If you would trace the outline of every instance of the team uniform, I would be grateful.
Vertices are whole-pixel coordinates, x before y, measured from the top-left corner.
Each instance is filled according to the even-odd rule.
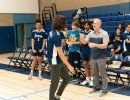
[[[125,41],[125,45],[124,43],[126,50],[126,51],[130,52],[130,43],[126,43]],[[130,33],[125,33],[124,36],[124,40],[128,39],[130,42]]]
[[[82,60],[85,61],[90,61],[90,58],[91,54],[90,56],[91,52],[90,49],[88,45],[89,44],[82,44]],[[89,32],[83,31],[80,32],[80,34],[84,34],[84,38],[88,37],[86,36],[92,31],[90,30]]]
[[[53,30],[49,33],[48,41],[47,45],[48,43],[47,51],[49,67],[51,68],[51,83],[50,87],[49,100],[55,100],[55,97],[54,97],[56,90],[57,90],[60,77],[63,79],[63,80],[60,87],[59,88],[57,92],[57,95],[60,96],[62,95],[63,91],[67,85],[70,79],[67,69],[65,65],[62,61],[58,54],[56,46],[57,47],[61,47],[62,36],[61,36],[60,32]]]
[[[47,38],[46,32],[42,31],[41,32],[37,32],[35,29],[32,33],[32,34],[31,38],[34,39],[34,49],[38,52],[34,53],[33,52],[33,56],[37,56],[42,57],[43,56],[43,52],[39,52],[40,49],[42,49],[43,42],[44,41],[42,40]]]

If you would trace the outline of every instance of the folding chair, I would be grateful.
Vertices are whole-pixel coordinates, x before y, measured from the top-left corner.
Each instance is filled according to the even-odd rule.
[[[48,61],[46,60],[44,60],[42,61],[43,65],[43,71],[46,71],[46,68],[50,73],[51,70],[48,64]]]
[[[116,74],[117,72],[116,80],[117,84],[118,84],[119,78],[122,82],[124,86],[125,84],[123,83],[127,82],[129,84],[127,85],[128,87],[130,83],[129,83],[130,75],[130,56],[126,56],[122,62],[121,67],[120,69],[116,69],[115,72]],[[126,79],[128,81],[123,81],[123,79]],[[125,75],[127,76],[125,78],[124,74]],[[121,76],[122,74],[123,76]]]
[[[23,48],[21,51],[21,55],[19,57],[15,58],[17,61],[18,62],[14,65],[20,68],[24,67],[23,66],[22,63],[23,65],[23,61],[26,56],[27,50],[28,49]]]
[[[111,64],[108,63],[107,65],[106,72],[107,70],[107,75],[110,81],[115,80],[116,80],[117,73],[116,75],[115,71],[116,69],[120,69],[121,65],[123,59],[121,55],[117,54],[113,56],[112,56],[109,61],[113,63]],[[114,61],[117,61],[121,63],[118,65],[118,66],[114,64]],[[110,77],[115,77],[115,79],[114,79]]]
[[[15,58],[19,57],[21,54],[21,50],[23,49],[19,48],[16,48],[16,49],[12,56],[7,58],[8,59],[10,59],[10,61],[8,65],[8,68],[12,62],[15,66],[15,63],[17,63],[17,60]]]
[[[22,64],[20,65],[22,65],[24,69],[29,69],[31,65],[33,60],[32,61],[31,55],[32,57],[32,49],[28,49],[30,50],[27,50],[25,58],[22,58]]]

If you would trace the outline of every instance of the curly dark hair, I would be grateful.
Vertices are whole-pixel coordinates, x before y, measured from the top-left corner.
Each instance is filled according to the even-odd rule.
[[[41,20],[40,19],[36,19],[36,23],[41,23]]]
[[[59,15],[58,15],[53,19],[52,24],[52,28],[55,30],[59,31],[63,30],[66,25],[66,20],[65,16]]]

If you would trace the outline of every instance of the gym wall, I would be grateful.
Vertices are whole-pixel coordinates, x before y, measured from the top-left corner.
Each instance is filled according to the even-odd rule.
[[[41,9],[41,11],[44,7],[45,6],[50,6],[51,3],[56,3],[57,7],[58,13],[66,16],[71,16],[74,11],[74,10],[78,9],[82,7],[87,7],[88,9],[88,13],[91,14],[102,14],[114,12],[121,12],[130,13],[130,4],[129,0],[97,0],[99,1],[95,0],[40,0],[41,4],[42,4]]]
[[[14,51],[17,46],[18,42],[20,43],[22,39],[20,39],[22,34],[20,31],[22,29],[24,29],[25,37],[24,37],[26,41],[24,42],[26,42],[24,46],[26,48],[30,47],[31,45],[30,41],[31,33],[31,28],[34,28],[35,26],[35,22],[36,18],[39,18],[38,1],[39,0],[26,0],[22,1],[16,0],[2,0],[4,1],[0,1],[0,5],[2,5],[3,6],[0,6],[0,37],[0,53],[3,52],[9,52]],[[23,8],[25,6],[20,7],[19,5],[22,3],[23,6],[25,4],[26,6],[27,7]],[[16,26],[17,26],[19,30],[18,31],[16,35],[16,31]],[[6,8],[4,8],[5,6],[4,7],[5,3],[6,5],[10,5],[12,4],[12,6],[6,6]],[[25,9],[29,8],[29,10],[25,10]],[[14,2],[16,3],[12,3],[13,2]],[[27,4],[28,2],[28,6]],[[34,6],[35,4],[35,8]],[[22,47],[21,45],[20,47]],[[11,7],[13,8],[10,8]],[[36,10],[33,10],[34,9]]]

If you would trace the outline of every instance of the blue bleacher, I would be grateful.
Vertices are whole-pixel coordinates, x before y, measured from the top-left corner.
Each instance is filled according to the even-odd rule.
[[[125,20],[130,20],[130,16],[125,16]]]
[[[104,15],[107,16],[105,17],[112,16],[112,13],[108,13]]]
[[[110,26],[116,26],[116,25],[115,21],[109,21],[108,24]]]
[[[118,16],[118,12],[113,12],[115,13],[111,13],[112,16]]]
[[[100,17],[99,19],[103,22],[105,22],[105,20],[106,22],[105,17]]]
[[[118,21],[124,21],[125,20],[125,16],[118,16],[117,19],[118,17]]]
[[[118,16],[111,16],[110,19],[112,21],[118,21]]]
[[[130,20],[125,20],[124,23],[124,25],[128,23],[130,23]]]
[[[72,20],[67,20],[67,24],[71,24],[72,22]]]
[[[102,29],[106,31],[108,31],[108,26],[102,26]]]
[[[117,32],[115,31],[108,31],[109,36],[112,35],[113,35]]]
[[[105,17],[105,22],[106,22],[110,21],[110,17]]]
[[[108,30],[111,31],[116,31],[117,26],[108,26]]]
[[[102,22],[102,26],[108,26],[108,22]]]
[[[124,22],[122,21],[115,21],[115,25],[118,26],[118,24],[122,24],[123,26]]]
[[[73,18],[71,17],[66,17],[66,20],[73,20]]]

